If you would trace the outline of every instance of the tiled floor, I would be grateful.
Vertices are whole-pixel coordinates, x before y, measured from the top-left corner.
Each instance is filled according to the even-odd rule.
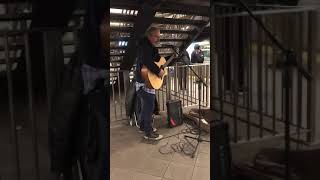
[[[210,159],[209,148],[210,144],[205,142],[200,143],[200,146],[194,158],[186,155],[181,152],[174,152],[167,154],[163,154],[158,151],[165,153],[171,150],[170,145],[174,144],[180,141],[176,136],[163,140],[157,143],[150,143],[142,139],[143,134],[140,134],[135,127],[125,126],[124,126],[111,129],[111,154],[110,158],[111,172],[111,180],[210,180]],[[159,133],[164,135],[165,137],[182,131],[185,127],[185,125],[171,129],[165,128],[159,128]],[[183,134],[179,136],[183,140]],[[203,136],[209,139],[209,135]]]

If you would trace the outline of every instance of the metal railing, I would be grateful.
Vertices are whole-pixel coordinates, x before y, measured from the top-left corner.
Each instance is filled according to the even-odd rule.
[[[195,82],[198,79],[186,65],[180,65],[176,64],[176,65],[168,67],[168,74],[165,79],[165,81],[161,89],[156,91],[156,97],[159,107],[159,111],[166,111],[166,103],[168,100],[177,99],[181,100],[182,106],[186,107],[198,105],[198,88]],[[111,72],[110,78],[111,82],[110,81],[111,86],[109,91],[110,93],[110,111],[111,123],[119,122],[124,121],[128,119],[125,109],[125,103],[127,87],[132,80],[133,76],[133,72],[123,71],[116,72]],[[205,83],[208,84],[208,87],[201,86],[201,105],[204,107],[209,107],[210,103],[210,71],[210,64],[206,62],[202,64],[196,64],[190,65],[193,70],[202,77]]]
[[[63,29],[50,28],[46,29],[23,30],[13,31],[0,31],[0,39],[4,40],[3,47],[4,61],[2,65],[3,72],[0,73],[0,80],[1,84],[0,93],[0,129],[0,160],[0,179],[20,180],[27,179],[33,179],[37,180],[42,179],[58,179],[56,175],[51,172],[50,167],[48,140],[48,124],[51,111],[51,105],[53,96],[60,81],[64,64],[64,60],[62,42],[64,32],[74,32],[76,35],[79,30],[75,28],[71,29]],[[30,45],[30,40],[33,33],[38,33],[43,39],[43,47],[44,59],[31,59],[31,51],[36,52]],[[12,56],[12,51],[9,39],[13,35],[22,37],[22,48],[24,57],[14,62]],[[35,94],[35,89],[41,82],[43,94]],[[24,71],[13,67],[14,64],[21,66],[25,65]],[[34,81],[40,77],[43,82]]]
[[[284,135],[283,107],[282,74],[281,69],[277,67],[277,63],[284,58],[280,51],[271,41],[253,19],[249,17],[247,13],[243,13],[240,8],[221,6],[217,5],[215,9],[214,39],[214,51],[213,53],[215,58],[212,71],[215,78],[211,81],[214,88],[212,108],[221,115],[220,118],[229,122],[232,130],[231,135],[233,142],[246,141],[256,138],[262,138],[273,136]],[[315,20],[316,16],[316,11],[311,8],[292,8],[286,9],[257,10],[253,12],[266,26],[285,46],[294,50],[297,54],[298,63],[301,63],[312,74],[312,67],[315,61],[315,43],[316,35],[315,31],[317,24]],[[293,86],[291,92],[291,107],[292,112],[290,120],[292,132],[291,136],[293,141],[304,144],[312,142],[314,131],[312,126],[315,120],[312,116],[314,110],[312,81],[304,79],[301,74],[295,71],[292,78],[293,82]]]

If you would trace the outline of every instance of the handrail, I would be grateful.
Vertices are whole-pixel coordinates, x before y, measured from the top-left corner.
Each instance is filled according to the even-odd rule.
[[[253,11],[253,14],[256,15],[275,15],[292,13],[307,12],[311,11],[315,11],[318,9],[314,7],[307,6],[307,7],[296,8],[288,9],[279,9],[263,10]],[[238,13],[233,13],[222,15],[216,15],[217,18],[234,17],[244,16],[248,16],[249,14],[246,12],[242,12]]]

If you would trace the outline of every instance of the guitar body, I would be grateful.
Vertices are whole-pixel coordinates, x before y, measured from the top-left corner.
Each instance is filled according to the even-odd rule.
[[[163,77],[159,77],[159,76],[155,74],[150,71],[149,70],[146,66],[142,66],[141,73],[141,75],[145,82],[147,88],[154,89],[160,89],[163,84],[164,79],[167,74],[167,68],[164,69],[164,73]],[[165,58],[163,57],[161,57],[159,61],[160,62],[155,62],[155,63],[159,68],[165,64],[166,62]]]

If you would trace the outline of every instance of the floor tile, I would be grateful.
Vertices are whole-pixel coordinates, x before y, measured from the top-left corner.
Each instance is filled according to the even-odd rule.
[[[174,162],[187,165],[193,165],[191,166],[195,165],[196,159],[197,158],[191,158],[191,157],[181,153],[176,153],[173,156],[173,158],[172,162]]]
[[[110,171],[110,180],[132,180],[133,178],[133,172],[125,169],[117,168],[112,168],[111,166]]]
[[[149,158],[141,152],[137,152],[133,153],[134,152],[128,153],[121,153],[117,152],[119,153],[115,153],[110,156],[110,166],[113,167],[121,168],[126,169],[139,169],[143,168],[144,164],[144,162]]]
[[[197,167],[202,167],[209,168],[210,166],[210,154],[204,153],[199,153],[197,157],[196,164]]]
[[[159,159],[171,162],[173,158],[174,153],[171,148],[170,146],[161,146],[163,147],[158,147],[154,149],[151,155],[152,159],[153,158]]]
[[[192,179],[193,180],[210,180],[210,168],[195,167],[193,172]]]
[[[210,143],[204,142],[202,143],[201,143],[199,148],[199,152],[204,153],[210,153]]]
[[[194,166],[186,165],[172,162],[169,166],[164,176],[164,178],[172,180],[191,180],[192,176],[192,171],[193,173]]]
[[[135,174],[134,172],[133,180],[161,180],[161,177],[158,177],[142,173],[136,172]],[[125,179],[124,179],[122,180],[127,180]]]
[[[159,177],[162,177],[166,171],[169,164],[169,162],[167,161],[161,160],[154,158],[149,158],[145,160],[143,165],[142,168],[138,167],[140,168],[136,171],[143,173]]]

